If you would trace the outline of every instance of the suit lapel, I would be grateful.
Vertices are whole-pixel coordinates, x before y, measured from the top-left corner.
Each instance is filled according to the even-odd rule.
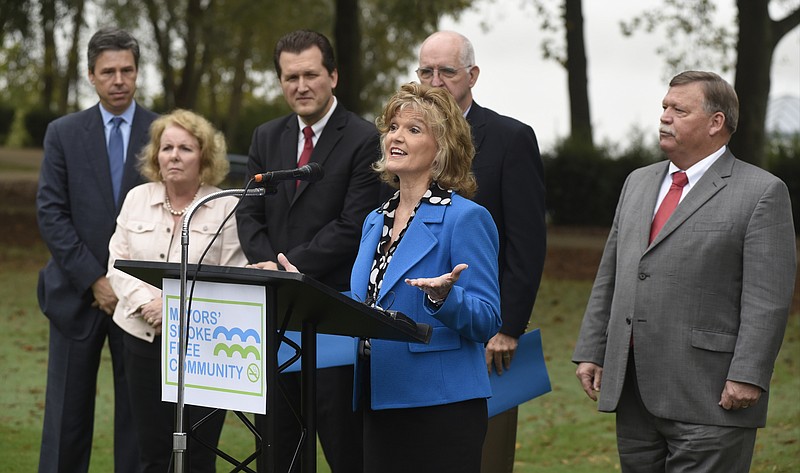
[[[328,159],[337,144],[342,138],[347,124],[348,118],[345,110],[341,104],[337,105],[319,137],[311,155],[309,162],[315,162],[323,166]],[[310,184],[305,181],[301,181],[294,194],[292,201],[292,205]]]
[[[634,199],[640,199],[642,203],[641,221],[639,227],[639,235],[637,239],[641,246],[641,251],[644,252],[650,245],[649,238],[657,199],[661,184],[669,168],[669,161],[665,160],[664,162],[652,167],[640,186],[641,192],[638,196],[633,196]]]
[[[367,220],[360,243],[358,259],[369,261],[369,264],[354,264],[353,269],[351,291],[354,297],[358,300],[364,302],[367,297],[369,275],[374,256],[381,234],[381,230],[383,227],[383,215],[374,211],[367,216]]]
[[[390,263],[384,276],[379,301],[380,305],[390,291],[398,284],[405,284],[404,280],[409,269],[423,261],[438,243],[438,237],[429,229],[429,224],[442,222],[446,206],[422,204],[400,243],[395,254]],[[439,276],[438,275],[425,275],[425,277]]]
[[[473,141],[476,152],[476,159],[477,159],[483,142],[486,136],[485,128],[486,122],[486,114],[484,109],[474,101],[473,102],[466,117],[471,126],[473,137]]]
[[[708,169],[679,204],[653,242],[652,246],[656,245],[679,227],[701,207],[718,192],[727,185],[725,179],[731,175],[734,160],[732,155],[728,150]]]
[[[147,124],[141,108],[137,105],[131,126],[129,141],[127,150],[122,183],[120,192],[124,195],[132,188],[140,183],[139,174],[137,170],[137,155],[147,143],[149,136],[149,121]],[[123,199],[120,199],[119,204],[121,207]]]
[[[105,137],[105,128],[99,108],[99,104],[88,110],[88,118],[83,129],[84,136],[78,141],[84,146],[85,151],[84,155],[90,167],[94,170],[94,174],[97,186],[103,196],[103,200],[111,215],[116,215],[116,211],[111,180],[108,153]]]
[[[280,147],[279,168],[271,171],[287,169],[293,169],[297,167],[297,155],[299,135],[300,131],[297,116],[293,113],[288,120],[281,136]],[[293,199],[296,195],[295,186],[288,183],[285,185],[279,185],[278,188],[281,189],[287,202],[293,203]]]

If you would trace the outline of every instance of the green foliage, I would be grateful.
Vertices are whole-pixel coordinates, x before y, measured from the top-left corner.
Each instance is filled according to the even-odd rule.
[[[664,43],[657,48],[656,53],[666,60],[665,77],[668,78],[683,70],[694,69],[705,70],[719,68],[723,73],[732,70],[736,61],[735,54],[736,32],[731,30],[726,18],[721,23],[717,17],[717,5],[712,0],[664,0],[660,4],[641,12],[626,22],[620,22],[620,29],[623,35],[632,36],[638,31],[643,31],[648,34],[661,34],[665,39]]]
[[[8,0],[0,0],[0,44],[2,44],[5,35],[18,32],[26,35],[30,27],[30,11],[35,7],[32,1]]]
[[[227,137],[228,141],[228,151],[231,153],[242,154],[248,154],[249,149],[253,133],[259,125],[269,120],[285,115],[290,112],[290,109],[282,97],[279,97],[270,102],[255,100],[245,103],[244,107],[242,111],[235,131]]]
[[[6,140],[13,124],[15,115],[15,109],[9,105],[0,103],[0,145],[2,145]]]
[[[24,36],[20,34],[6,34],[5,42],[0,44],[0,101],[11,105],[18,109],[31,107],[39,101],[41,80],[40,76],[42,68],[38,65],[37,58],[40,53],[33,38]]]
[[[361,19],[362,37],[361,47],[362,51],[361,68],[363,89],[360,94],[363,102],[362,110],[371,111],[374,116],[379,112],[385,100],[397,89],[399,77],[414,69],[417,59],[415,53],[416,49],[423,40],[437,29],[439,20],[444,14],[451,14],[457,17],[459,13],[472,5],[472,0],[361,0],[362,15]]]
[[[57,113],[41,108],[36,108],[26,113],[24,118],[25,128],[31,140],[32,146],[42,147],[44,142],[45,133],[50,122],[59,117]]]
[[[543,155],[548,213],[555,224],[590,224],[608,225],[613,219],[613,210],[610,214],[606,203],[609,198],[603,198],[603,189],[609,185],[604,170],[609,159],[600,150],[585,147],[571,146],[566,142],[562,142],[554,151],[553,155]]]
[[[241,133],[251,134],[255,125],[264,121],[270,114],[263,115],[255,122],[244,115],[281,95],[273,64],[273,49],[278,39],[289,31],[302,28],[316,30],[326,35],[333,43],[339,63],[346,64],[354,56],[359,65],[358,73],[340,73],[338,89],[342,97],[357,97],[360,103],[349,108],[367,115],[377,113],[385,100],[397,87],[397,78],[407,73],[415,60],[415,48],[427,35],[435,30],[442,15],[458,13],[472,4],[474,0],[358,0],[358,18],[336,18],[337,5],[341,0],[309,0],[254,2],[247,0],[224,0],[205,2],[198,9],[187,1],[161,2],[130,0],[122,3],[106,0],[95,0],[119,25],[132,31],[142,45],[142,66],[156,65],[159,88],[154,92],[162,109],[188,108],[202,114],[220,127],[236,152],[246,151],[249,141],[241,139]],[[338,47],[334,33],[337,28],[353,28],[360,32],[359,48]],[[140,96],[144,103],[149,98]]]
[[[619,150],[613,145],[593,148],[566,140],[560,141],[552,152],[543,153],[548,213],[552,223],[563,225],[575,225],[606,226],[611,224],[621,189],[628,174],[638,168],[658,161],[664,158],[657,145],[648,143],[642,131],[633,130],[631,134],[631,144],[626,148]],[[789,191],[796,234],[800,235],[800,134],[790,135],[772,135],[768,141],[764,168],[783,180]]]
[[[639,134],[627,149],[617,153],[610,147],[594,147],[568,140],[561,141],[552,152],[543,155],[547,196],[547,209],[553,223],[568,225],[597,225],[608,226],[612,222],[621,189],[627,175],[635,169],[654,162],[660,158],[659,154],[645,143]]]

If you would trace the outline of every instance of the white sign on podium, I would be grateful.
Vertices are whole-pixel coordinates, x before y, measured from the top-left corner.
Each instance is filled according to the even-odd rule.
[[[184,398],[186,404],[261,414],[266,413],[266,344],[264,336],[266,329],[266,297],[264,288],[259,286],[196,281],[190,306],[187,300],[188,320],[188,338],[185,361],[185,385]],[[163,301],[164,313],[162,331],[162,401],[177,402],[180,324],[180,280],[165,278],[163,282]],[[189,281],[186,293],[188,298],[193,283]]]

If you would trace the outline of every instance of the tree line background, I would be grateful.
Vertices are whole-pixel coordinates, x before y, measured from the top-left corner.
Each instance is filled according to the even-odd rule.
[[[326,33],[336,50],[340,78],[336,96],[345,107],[368,118],[375,115],[402,78],[416,63],[416,48],[438,25],[442,15],[457,16],[480,2],[517,1],[520,6],[532,6],[537,14],[530,26],[546,33],[543,43],[519,46],[541,49],[542,55],[560,63],[565,69],[569,93],[570,133],[545,155],[550,216],[559,223],[609,224],[623,179],[632,168],[661,158],[660,153],[640,137],[623,149],[594,143],[589,102],[582,0],[47,0],[0,0],[0,144],[40,146],[47,123],[54,118],[81,109],[80,100],[93,94],[86,81],[85,49],[90,35],[101,26],[116,25],[130,30],[142,45],[138,100],[159,113],[179,107],[195,110],[210,119],[226,135],[231,152],[246,154],[253,128],[265,121],[288,112],[272,64],[273,45],[282,34],[302,27]],[[620,26],[624,34],[663,34],[666,43],[660,51],[668,68],[676,72],[690,68],[733,70],[741,111],[739,126],[730,146],[737,156],[766,168],[785,179],[792,193],[796,225],[800,224],[800,137],[768,137],[765,127],[773,53],[781,39],[800,24],[800,0],[732,0],[739,14],[734,25],[716,25],[713,20],[716,9],[714,0],[663,0],[658,9],[631,14],[630,20]]]

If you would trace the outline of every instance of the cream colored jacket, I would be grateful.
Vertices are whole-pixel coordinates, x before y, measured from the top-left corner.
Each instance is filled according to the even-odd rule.
[[[128,193],[116,222],[116,229],[109,243],[110,253],[107,276],[119,300],[113,316],[114,322],[133,336],[152,342],[156,334],[153,328],[138,315],[137,308],[155,298],[162,298],[160,290],[114,268],[115,260],[122,259],[180,263],[181,253],[181,221],[176,222],[165,206],[165,186],[158,181],[137,186]],[[206,248],[222,222],[238,202],[238,198],[229,196],[210,201],[196,211],[190,223],[189,233],[188,263],[195,263]],[[232,215],[203,260],[204,264],[231,266],[243,266],[248,263],[238,240],[235,216]],[[212,186],[202,186],[198,195],[199,199],[220,189]]]

